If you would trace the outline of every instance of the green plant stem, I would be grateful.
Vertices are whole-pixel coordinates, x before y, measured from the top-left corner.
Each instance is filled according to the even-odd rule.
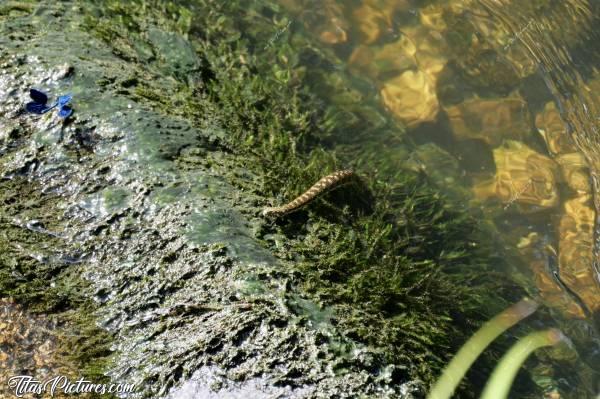
[[[482,394],[481,399],[503,399],[507,398],[514,379],[518,371],[529,355],[539,348],[546,346],[552,346],[563,340],[563,335],[558,329],[550,329],[544,331],[534,332],[517,342],[503,357],[498,365],[494,370]]]
[[[538,304],[529,298],[525,298],[508,308],[483,325],[463,346],[444,370],[441,377],[432,388],[427,399],[445,399],[450,398],[466,372],[477,358],[493,340],[495,340],[499,335],[518,322],[531,314],[537,309]]]

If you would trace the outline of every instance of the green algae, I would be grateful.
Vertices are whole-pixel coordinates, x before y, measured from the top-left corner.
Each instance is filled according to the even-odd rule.
[[[98,383],[109,382],[104,374],[111,355],[110,345],[112,340],[111,334],[97,326],[93,313],[96,307],[87,295],[89,283],[81,278],[81,254],[66,245],[64,238],[60,236],[61,226],[56,223],[60,219],[58,206],[62,200],[56,195],[42,193],[40,188],[34,184],[23,184],[22,178],[14,178],[10,180],[4,180],[0,188],[0,204],[2,204],[0,220],[0,292],[3,298],[12,298],[31,312],[52,315],[60,327],[50,333],[60,341],[60,352],[53,355],[65,363],[74,365],[77,369],[72,371]],[[34,220],[35,224],[29,225],[25,222]],[[25,202],[16,198],[26,198]]]
[[[2,265],[0,272],[0,292],[16,299],[22,304],[31,305],[32,310],[39,312],[48,312],[65,309],[72,305],[71,300],[77,300],[63,294],[60,286],[51,286],[58,281],[65,287],[74,285],[70,282],[70,276],[62,276],[65,266],[63,262],[53,256],[53,252],[59,254],[62,243],[61,238],[51,234],[56,225],[45,225],[44,221],[55,221],[52,209],[57,200],[48,195],[43,195],[34,188],[23,190],[22,182],[4,180],[0,191],[0,197],[2,201],[2,250],[0,254],[0,261]],[[42,224],[45,231],[37,231],[30,229],[26,226],[26,220],[36,220],[37,224]],[[19,198],[27,198],[21,202]]]

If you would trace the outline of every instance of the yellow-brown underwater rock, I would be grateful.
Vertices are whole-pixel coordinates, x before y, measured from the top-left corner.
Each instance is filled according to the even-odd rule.
[[[370,44],[378,40],[382,36],[383,32],[390,30],[392,25],[390,16],[385,14],[382,10],[368,4],[363,3],[362,5],[353,11],[353,17],[358,29],[361,34],[361,38],[360,42],[363,44]]]
[[[537,233],[532,233],[521,239],[517,247],[528,263],[533,273],[533,279],[539,291],[540,297],[549,305],[563,312],[568,316],[583,319],[600,310],[600,286],[595,274],[593,263],[593,249],[595,212],[592,206],[592,195],[583,195],[565,201],[558,229],[558,252],[548,245],[544,249]],[[555,258],[550,262],[549,258]]]
[[[495,148],[505,139],[523,139],[530,129],[530,121],[527,103],[520,97],[514,95],[507,98],[495,100],[482,99],[475,97],[456,105],[445,108],[454,135],[458,140],[471,139],[478,139]]]
[[[414,55],[420,70],[429,74],[431,78],[437,79],[438,76],[448,62],[448,47],[443,33],[422,25],[416,26],[406,27],[402,29],[401,33],[409,38],[414,45],[416,50]]]
[[[381,94],[384,104],[392,113],[397,118],[409,127],[413,127],[425,122],[429,122],[436,119],[439,109],[439,103],[436,94],[434,84],[429,76],[421,71],[415,71],[409,70],[394,78],[385,82],[381,90]]]
[[[585,312],[579,305],[559,283],[554,275],[548,263],[550,257],[555,257],[556,253],[552,247],[548,246],[544,246],[537,232],[533,232],[522,238],[516,247],[527,262],[532,273],[533,280],[538,290],[539,297],[543,300],[545,304],[557,309],[570,317],[580,318],[585,318]]]
[[[407,9],[411,6],[407,0],[393,0],[389,1],[383,0],[366,0],[361,2],[361,5],[354,10],[352,15],[356,26],[361,35],[360,44],[370,44],[375,42],[381,38],[386,33],[391,33],[393,29],[393,18],[396,10]]]
[[[440,5],[436,4],[432,4],[425,7],[421,9],[419,13],[420,21],[422,25],[437,31],[444,31],[447,29],[447,25],[443,18],[444,14],[444,7]]]
[[[401,32],[397,40],[380,46],[371,46],[361,45],[356,47],[349,59],[350,66],[361,71],[372,79],[383,81],[399,74],[409,69],[417,69],[428,74],[430,81],[434,84],[436,79],[447,63],[447,58],[444,53],[446,46],[442,35],[438,32],[421,28],[415,28]]]
[[[578,195],[583,194],[591,193],[590,170],[588,162],[582,154],[578,152],[568,133],[566,125],[562,119],[557,108],[553,102],[549,102],[545,106],[543,111],[536,116],[536,128],[546,143],[548,150],[554,157],[560,168],[562,178],[571,189],[575,191]]]
[[[349,59],[349,64],[352,68],[357,69],[371,78],[375,80],[385,79],[386,76],[393,76],[409,69],[415,69],[418,65],[415,57],[417,49],[415,44],[407,35],[401,35],[397,40],[379,47],[373,46],[360,46],[356,47]]]
[[[496,170],[493,180],[477,184],[474,188],[475,197],[482,200],[493,198],[500,200],[507,207],[517,205],[522,212],[532,212],[555,207],[559,201],[557,186],[557,180],[558,172],[556,163],[550,158],[538,153],[521,142],[511,140],[507,140],[501,146],[494,149],[493,154]]]
[[[421,40],[418,41],[417,48],[416,57],[419,68],[437,79],[437,78],[447,64],[448,60],[445,53],[446,47],[445,39],[441,33],[436,31],[429,31],[427,34],[423,35]]]
[[[569,289],[576,294],[592,313],[600,310],[600,284],[597,280],[593,266],[593,252],[595,213],[592,203],[592,195],[583,195],[564,202],[564,212],[559,225],[559,256],[560,278]]]
[[[543,111],[536,115],[535,124],[538,131],[542,136],[547,146],[550,153],[554,155],[561,153],[571,153],[577,151],[568,134],[567,127],[554,103],[549,101],[545,106]]]
[[[332,1],[325,0],[323,7],[319,9],[316,13],[319,17],[319,21],[316,25],[309,21],[306,21],[306,28],[312,31],[316,31],[319,38],[322,42],[329,44],[337,44],[347,42],[348,38],[347,32],[349,28],[349,24],[344,15],[344,10],[342,6]]]
[[[569,187],[577,193],[577,195],[586,194],[591,194],[592,190],[590,176],[590,170],[587,162],[582,154],[577,153],[560,154],[555,158],[560,167],[562,178]]]

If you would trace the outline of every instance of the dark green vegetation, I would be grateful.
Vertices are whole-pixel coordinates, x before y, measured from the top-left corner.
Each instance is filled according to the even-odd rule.
[[[419,378],[429,383],[444,363],[481,321],[503,306],[498,298],[505,286],[491,271],[491,249],[483,243],[492,240],[475,219],[436,191],[427,172],[416,172],[407,166],[402,127],[389,122],[353,90],[347,75],[343,72],[314,72],[303,63],[308,59],[325,67],[333,64],[332,54],[324,54],[307,39],[295,33],[303,28],[292,23],[267,49],[270,38],[289,24],[277,6],[239,4],[217,1],[172,2],[136,1],[75,2],[85,16],[81,28],[104,42],[114,55],[130,65],[113,76],[99,76],[95,84],[100,92],[120,95],[152,107],[166,119],[181,117],[198,128],[214,132],[213,136],[197,138],[204,145],[184,144],[173,134],[156,143],[161,158],[173,162],[180,171],[197,170],[223,177],[238,190],[227,199],[256,226],[255,235],[290,268],[271,276],[289,280],[299,295],[335,311],[330,321],[339,332],[338,356],[342,358],[350,353],[353,341],[370,347],[378,356],[369,369],[374,375],[383,363],[395,363],[400,371],[392,376],[395,383]],[[87,250],[108,240],[126,255],[117,273],[127,273],[127,284],[106,289],[122,295],[122,313],[148,311],[138,297],[121,293],[132,284],[131,292],[145,288],[163,305],[199,270],[184,273],[183,267],[212,251],[223,259],[227,241],[215,251],[168,244],[176,229],[151,230],[149,240],[135,229],[139,214],[136,209],[125,209],[126,191],[105,201],[114,217],[93,231]],[[3,291],[41,312],[69,312],[80,326],[77,356],[96,373],[102,369],[110,336],[97,333],[78,266],[51,262],[43,267],[25,258],[14,264],[15,252],[8,251],[0,272]],[[274,223],[258,218],[261,207],[287,202],[324,175],[342,167],[352,167],[363,177],[360,183],[340,188],[301,211]],[[208,339],[166,362],[163,389],[180,380],[201,352],[219,352],[219,334],[214,342]],[[2,191],[3,211],[10,220],[10,203],[18,204],[14,197],[31,199],[36,205],[59,200],[46,195],[39,198],[24,189],[22,180]],[[60,240],[13,228],[2,244],[33,241],[48,246],[61,246]],[[201,317],[196,315],[185,320],[161,317],[167,321],[142,332],[149,341]],[[306,322],[317,317],[295,294],[286,298]],[[76,162],[86,163],[85,155],[96,139],[92,136],[78,141]],[[222,264],[212,265],[209,275],[227,279],[231,264],[223,260]],[[90,193],[102,191],[100,172],[85,180]],[[151,262],[129,263],[128,254],[157,253]],[[239,317],[247,336],[257,323],[249,316]],[[49,231],[62,216],[53,213],[44,224]],[[156,349],[151,360],[162,365],[164,354]],[[386,136],[386,142],[372,143],[375,132]],[[105,245],[113,256],[118,259],[121,253]],[[343,361],[335,364],[340,373],[347,366]],[[287,323],[271,315],[276,326]],[[99,162],[103,174],[111,168]],[[80,133],[89,128],[83,120]],[[160,306],[149,301],[149,309]],[[258,320],[268,317],[258,312]]]
[[[71,371],[75,374],[79,373],[99,383],[109,381],[104,375],[105,367],[110,358],[110,334],[97,326],[93,313],[95,306],[89,298],[88,283],[80,277],[83,253],[69,247],[59,233],[65,226],[58,223],[60,211],[57,207],[61,198],[50,193],[43,193],[37,184],[25,184],[23,177],[15,177],[11,180],[3,180],[0,186],[0,201],[2,212],[0,220],[0,292],[4,298],[9,297],[27,308],[29,312],[52,315],[62,328],[50,332],[51,336],[58,339],[61,346],[60,353],[54,353],[57,362],[67,364],[77,369]]]

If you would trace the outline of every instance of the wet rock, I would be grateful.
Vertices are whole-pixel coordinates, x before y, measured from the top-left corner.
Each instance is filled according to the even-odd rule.
[[[561,286],[554,275],[551,265],[556,265],[558,261],[555,251],[550,247],[545,247],[545,242],[548,239],[540,236],[536,231],[521,238],[517,246],[521,255],[523,256],[532,273],[532,278],[538,290],[538,295],[547,305],[560,310],[570,317],[581,318],[585,318],[585,313],[581,307]]]
[[[382,10],[373,7],[365,3],[353,11],[353,17],[358,26],[358,29],[361,33],[361,42],[365,44],[369,44],[377,41],[385,31],[391,29],[391,21],[390,16],[385,14]]]
[[[593,264],[594,226],[596,216],[591,195],[582,195],[564,202],[564,214],[561,218],[559,225],[559,256],[560,278],[578,298],[586,309],[588,317],[600,309],[600,288],[598,284],[596,273],[591,265]]]
[[[445,7],[441,5],[437,4],[431,4],[419,10],[420,20],[422,25],[435,30],[439,31],[443,31],[447,29],[447,25],[444,20],[444,15]]]
[[[293,305],[294,262],[276,258],[254,232],[265,223],[255,215],[264,202],[264,179],[247,168],[248,163],[259,164],[259,158],[234,155],[228,146],[233,126],[246,124],[242,119],[231,124],[217,117],[232,103],[211,102],[198,87],[188,83],[187,75],[200,69],[199,53],[174,24],[186,23],[186,13],[167,23],[157,10],[145,10],[159,20],[141,27],[129,13],[88,4],[87,10],[64,8],[64,3],[43,3],[35,14],[1,20],[1,29],[23,30],[31,39],[18,44],[0,35],[0,97],[0,114],[11,122],[2,125],[0,144],[3,212],[13,203],[22,222],[13,228],[37,234],[35,244],[18,240],[34,267],[27,272],[36,276],[44,271],[64,285],[51,289],[43,284],[36,288],[62,307],[73,292],[96,300],[91,323],[114,336],[112,351],[101,345],[82,349],[81,355],[96,360],[101,357],[92,350],[103,350],[112,355],[110,362],[94,365],[97,373],[107,373],[114,382],[138,384],[137,397],[161,397],[206,365],[217,367],[227,376],[221,382],[224,389],[242,380],[261,379],[266,386],[289,385],[291,393],[315,390],[325,397],[375,395],[386,382],[375,381],[373,353],[360,344],[350,343],[353,350],[340,356],[329,340],[343,348],[349,341],[328,322],[314,327]],[[21,112],[28,95],[24,89],[45,80],[54,92],[72,91],[77,116],[65,124],[50,113],[40,117]],[[54,75],[58,65],[74,65],[77,71],[63,80]],[[90,327],[78,343],[93,343],[97,331]],[[4,273],[11,278],[30,283],[27,273]],[[215,64],[227,57],[210,45]],[[19,187],[16,193],[6,194],[6,180]],[[0,234],[3,246],[11,243],[3,225]],[[2,271],[15,269],[18,258],[13,263],[2,263]],[[50,193],[56,196],[54,207],[47,207]],[[114,12],[122,25],[106,17]],[[262,93],[257,86],[246,91]],[[60,253],[50,251],[60,243]],[[219,96],[228,88],[224,81]],[[14,135],[9,125],[20,128]],[[84,301],[77,295],[73,302]],[[137,6],[127,10],[135,14]],[[41,215],[27,213],[33,209]]]
[[[349,65],[375,80],[384,80],[391,75],[392,77],[403,71],[417,68],[417,61],[415,57],[417,49],[415,45],[409,37],[405,35],[401,35],[399,39],[391,43],[386,44],[380,47],[373,47],[361,45],[354,50],[349,60]]]
[[[349,24],[344,15],[345,7],[332,1],[326,0],[322,6],[314,14],[310,13],[303,21],[308,29],[316,32],[318,38],[324,43],[333,45],[344,43],[348,40],[348,36],[347,32],[349,28]]]
[[[556,161],[560,168],[562,178],[572,190],[574,190],[577,196],[584,194],[591,194],[592,192],[591,179],[589,166],[583,155],[579,153],[571,153],[567,154],[563,154],[556,157]]]
[[[575,152],[575,148],[574,144],[569,136],[566,125],[554,103],[555,102],[548,102],[544,107],[543,111],[536,115],[535,124],[538,131],[542,136],[551,154],[555,155]]]
[[[518,141],[506,140],[503,145],[493,150],[494,159],[496,167],[495,177],[491,181],[479,184],[474,187],[475,196],[480,199],[496,198],[508,207],[513,204],[522,205],[520,209],[525,212],[532,212],[555,207],[560,202],[557,187],[557,179],[558,173],[557,166],[553,160],[536,152],[524,144]]]
[[[495,100],[480,99],[476,97],[465,101],[463,103],[445,108],[454,136],[458,139],[478,139],[493,147],[499,146],[504,139],[520,140],[526,137],[530,130],[530,119],[527,104],[521,97],[514,95],[507,98]]]
[[[435,86],[426,73],[419,71],[406,71],[395,78],[385,82],[381,91],[381,95],[384,103],[395,117],[404,123],[409,127],[413,127],[425,122],[430,122],[436,119],[439,109],[439,103],[435,91]]]

